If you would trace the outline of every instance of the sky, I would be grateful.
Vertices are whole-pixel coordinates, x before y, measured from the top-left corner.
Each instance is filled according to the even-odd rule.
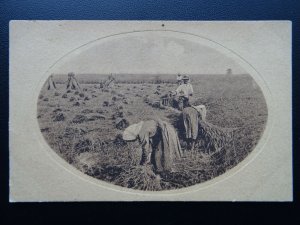
[[[70,54],[62,65],[55,67],[53,73],[64,73],[73,72],[76,74],[107,74],[111,73],[116,74],[120,73],[141,74],[168,74],[172,73],[195,74],[225,74],[227,69],[231,68],[233,74],[237,74],[246,73],[236,62],[224,55],[213,49],[188,40],[181,39],[173,37],[165,37],[154,34],[144,36],[130,36],[104,41],[99,41],[84,49]]]

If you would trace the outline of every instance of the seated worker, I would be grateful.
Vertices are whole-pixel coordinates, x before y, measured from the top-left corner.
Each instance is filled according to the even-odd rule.
[[[179,110],[183,111],[183,108],[190,106],[190,97],[193,96],[193,88],[191,84],[189,82],[189,77],[185,75],[185,76],[182,77],[183,84],[179,85],[179,86],[174,93],[173,91],[172,94],[178,96],[178,106]]]
[[[198,106],[193,106],[184,108],[182,113],[185,132],[187,143],[191,151],[194,151],[195,143],[198,137],[199,125],[199,120],[201,120],[205,121],[206,119],[206,108],[203,104]]]
[[[175,130],[169,123],[159,120],[147,120],[132,125],[126,128],[123,133],[123,139],[126,141],[131,141],[138,140],[141,145],[142,151],[142,158],[140,164],[142,165],[153,164],[156,173],[167,171],[171,172],[175,170],[174,165],[174,160],[181,157],[182,153],[181,148],[177,134]]]

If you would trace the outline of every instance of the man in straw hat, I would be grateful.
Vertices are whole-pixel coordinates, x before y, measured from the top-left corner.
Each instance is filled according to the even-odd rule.
[[[179,110],[183,111],[183,108],[190,106],[190,101],[189,103],[190,98],[193,94],[193,88],[191,84],[189,82],[190,78],[186,75],[185,74],[182,78],[183,83],[179,85],[176,91],[172,92],[172,94],[178,96],[178,106]]]
[[[182,156],[182,152],[177,134],[174,128],[168,123],[161,120],[147,120],[132,125],[125,129],[123,133],[123,139],[127,141],[133,141],[138,140],[141,145],[142,149],[142,154],[141,165],[153,164],[155,172],[171,171],[170,172],[174,171],[174,160]]]
[[[197,106],[193,106],[184,108],[182,113],[183,117],[183,121],[185,130],[186,139],[191,151],[194,151],[194,148],[196,140],[198,137],[199,124],[199,120],[201,120],[205,121],[206,119],[206,107],[203,105],[199,105]]]

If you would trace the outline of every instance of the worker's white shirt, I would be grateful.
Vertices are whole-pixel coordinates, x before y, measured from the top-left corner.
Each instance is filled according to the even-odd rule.
[[[189,83],[185,84],[182,84],[176,89],[176,93],[177,95],[182,96],[189,98],[190,94],[193,94],[193,88],[191,84]]]

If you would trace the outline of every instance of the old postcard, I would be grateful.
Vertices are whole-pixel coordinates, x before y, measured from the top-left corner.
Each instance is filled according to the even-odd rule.
[[[291,23],[287,21],[209,22],[187,21],[11,21],[10,28],[10,201],[173,201],[293,201],[292,186],[291,56]]]

